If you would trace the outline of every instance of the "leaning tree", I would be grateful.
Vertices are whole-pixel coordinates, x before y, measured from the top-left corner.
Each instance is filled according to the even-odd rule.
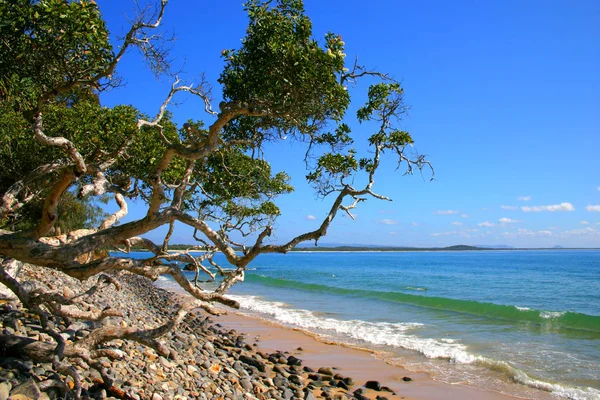
[[[222,87],[222,99],[218,104],[211,98],[209,84],[187,85],[172,74],[173,82],[155,116],[147,116],[128,104],[108,108],[100,105],[101,92],[121,84],[117,74],[119,63],[132,47],[140,50],[155,74],[169,74],[168,53],[158,32],[168,1],[162,0],[153,13],[141,12],[115,50],[109,42],[109,33],[94,0],[19,0],[0,3],[0,222],[0,282],[12,290],[25,307],[39,314],[46,330],[48,318],[103,318],[108,313],[73,311],[75,299],[39,289],[30,292],[10,274],[9,267],[19,262],[52,269],[82,280],[107,271],[122,270],[154,279],[167,274],[196,300],[182,306],[171,322],[151,332],[103,327],[93,332],[95,338],[66,345],[54,331],[58,345],[40,353],[67,372],[63,358],[76,358],[98,368],[96,346],[117,336],[159,347],[154,338],[171,328],[193,307],[215,314],[223,311],[215,303],[238,308],[238,303],[224,295],[231,286],[243,280],[247,265],[262,253],[286,253],[300,243],[320,240],[340,211],[349,214],[361,202],[369,198],[390,200],[373,191],[374,177],[384,153],[391,153],[407,173],[430,165],[424,157],[406,151],[413,142],[409,133],[398,128],[405,109],[401,85],[385,74],[346,61],[342,37],[329,33],[320,42],[312,37],[311,24],[300,0],[250,0],[245,6],[250,22],[240,48],[223,51],[224,68],[217,83]],[[300,233],[286,243],[272,244],[272,221],[281,213],[274,200],[294,190],[285,172],[273,173],[262,147],[279,140],[295,140],[306,146],[307,179],[319,195],[332,200],[329,212],[314,230]],[[368,100],[353,117],[375,129],[357,153],[346,114],[357,79],[369,78]],[[193,119],[177,127],[167,110],[174,96],[196,96],[205,104]],[[191,251],[168,252],[169,242],[176,222],[192,227],[197,246]],[[206,274],[220,283],[214,291],[206,291],[182,274],[180,262],[191,263],[197,274]],[[131,199],[148,207],[142,218],[118,224],[127,213]],[[142,235],[164,225],[169,227],[166,237],[159,244]],[[114,200],[119,208],[113,215],[105,214],[97,204],[108,199]],[[150,250],[148,258],[134,260],[125,254],[133,247]],[[221,268],[212,257],[219,251],[233,268]],[[113,278],[106,274],[98,281],[105,284]]]

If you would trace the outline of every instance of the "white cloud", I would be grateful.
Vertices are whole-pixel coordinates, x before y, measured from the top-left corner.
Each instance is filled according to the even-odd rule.
[[[567,202],[563,202],[563,203],[555,205],[535,206],[531,207],[527,206],[520,207],[523,212],[539,212],[546,211],[550,212],[567,211],[574,211],[575,209],[571,203]],[[600,206],[598,206],[598,211],[600,211]]]
[[[393,232],[388,232],[389,235],[393,236],[397,235],[397,232],[391,231]]]
[[[461,218],[467,218],[470,216],[467,214],[461,214]]]
[[[597,190],[600,191],[600,186],[599,187],[598,185]]]
[[[485,235],[481,234],[474,234],[479,231],[476,229],[466,229],[458,231],[440,232],[432,233],[429,235],[434,237],[449,236],[458,236],[462,238],[467,238],[482,237]]]
[[[505,205],[501,205],[501,208],[505,210],[516,210],[519,208],[516,206],[511,206]]]
[[[314,215],[310,215],[310,214],[306,216],[305,219],[310,220],[316,220],[316,217]]]
[[[385,225],[396,225],[400,222],[396,220],[386,219],[376,221],[378,222]]]
[[[483,227],[491,227],[495,226],[495,224],[487,221],[480,223],[478,223],[478,226]]]
[[[590,212],[600,212],[600,205],[588,205],[587,207],[586,205],[586,210]]]
[[[600,231],[593,227],[585,227],[587,228],[569,230],[562,233],[563,235],[572,236],[579,236],[596,235],[600,235]]]
[[[581,221],[580,223],[583,225],[588,225],[591,223],[588,221]]]
[[[532,236],[551,236],[554,234],[549,230],[543,230],[533,231],[526,229],[518,229],[517,231],[513,232],[504,232],[502,235],[505,237]]]
[[[461,222],[455,221],[450,223],[453,225],[458,226],[460,226],[464,224]]]
[[[413,222],[412,221],[411,226],[418,226],[419,224],[415,222]]]
[[[520,196],[516,198],[518,199],[516,200],[523,201],[530,201],[532,198],[532,196]]]
[[[503,224],[517,223],[521,222],[519,220],[515,220],[508,218],[501,218],[500,217],[499,222]]]
[[[450,215],[459,214],[459,211],[457,210],[437,210],[439,211],[435,211],[434,214],[441,215]]]

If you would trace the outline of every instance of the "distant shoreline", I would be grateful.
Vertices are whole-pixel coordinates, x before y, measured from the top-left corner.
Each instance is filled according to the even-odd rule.
[[[476,251],[559,251],[573,251],[600,250],[600,248],[568,248],[564,247],[556,248],[520,248],[504,247],[494,248],[460,245],[454,246],[435,248],[401,247],[378,247],[356,246],[312,247],[307,247],[293,248],[290,252],[302,253],[323,252],[360,252],[369,253],[392,252],[456,252],[461,251],[465,252]],[[197,246],[175,245],[169,249],[169,252],[185,250],[200,252],[204,249],[191,249]],[[131,251],[142,252],[150,251],[145,248],[132,248]],[[238,248],[233,248],[237,251],[242,251]]]

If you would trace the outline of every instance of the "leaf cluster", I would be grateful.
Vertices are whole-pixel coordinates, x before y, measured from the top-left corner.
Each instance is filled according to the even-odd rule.
[[[97,77],[103,73],[114,59],[107,29],[95,2],[90,0],[67,1],[63,0],[15,0],[0,2],[0,90],[0,100],[9,101],[19,109],[25,111],[35,108],[40,98],[47,99],[55,97],[72,89],[75,83],[97,87]]]
[[[250,19],[249,24],[241,49],[236,50],[224,50],[222,54],[226,65],[219,81],[222,85],[225,102],[245,105],[264,112],[265,116],[239,118],[236,124],[229,127],[226,133],[231,137],[248,139],[248,132],[263,134],[269,131],[308,135],[313,135],[328,119],[341,120],[349,104],[349,95],[339,80],[344,64],[343,42],[340,37],[332,34],[328,35],[323,48],[312,37],[312,23],[305,14],[302,2],[298,0],[283,0],[275,2],[252,0],[245,4]]]

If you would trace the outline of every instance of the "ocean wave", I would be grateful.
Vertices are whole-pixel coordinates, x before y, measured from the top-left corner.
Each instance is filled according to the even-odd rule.
[[[340,295],[348,295],[407,304],[426,308],[449,311],[517,322],[533,323],[554,329],[568,329],[590,331],[600,333],[600,316],[589,315],[575,312],[563,311],[552,311],[538,310],[521,307],[482,302],[421,295],[398,292],[389,292],[372,290],[350,289],[327,285],[306,283],[289,279],[273,278],[265,275],[247,274],[247,281],[269,286]]]
[[[262,315],[284,325],[299,328],[319,334],[343,340],[365,342],[369,344],[395,347],[415,351],[430,359],[446,359],[449,363],[475,365],[499,372],[516,382],[533,388],[550,392],[555,396],[576,400],[590,400],[600,398],[600,391],[593,388],[575,388],[538,380],[529,376],[523,371],[512,366],[506,362],[496,360],[470,353],[465,345],[452,338],[427,338],[419,337],[414,334],[424,324],[416,323],[405,323],[371,322],[359,320],[341,320],[333,318],[328,318],[308,310],[290,308],[287,304],[280,302],[265,301],[255,296],[230,296],[240,303],[241,309]]]

